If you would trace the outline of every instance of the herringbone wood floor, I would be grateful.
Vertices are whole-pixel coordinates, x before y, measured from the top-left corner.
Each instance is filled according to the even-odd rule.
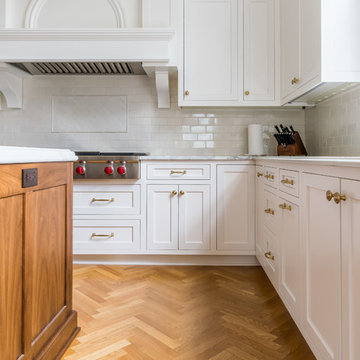
[[[315,359],[284,306],[260,267],[169,267],[119,266],[74,266],[74,308],[79,312],[79,323],[82,329],[79,335],[64,356],[63,360],[127,360],[131,359],[138,360],[228,360],[232,359],[251,360],[311,360]]]

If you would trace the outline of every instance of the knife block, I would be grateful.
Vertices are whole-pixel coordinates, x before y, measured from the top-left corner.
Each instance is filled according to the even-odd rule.
[[[298,132],[296,131],[294,136],[295,142],[294,144],[282,145],[282,144],[277,146],[277,152],[278,156],[306,156],[308,155],[306,149]]]

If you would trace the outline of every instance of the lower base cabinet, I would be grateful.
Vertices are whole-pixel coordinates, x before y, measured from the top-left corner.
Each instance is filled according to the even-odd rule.
[[[147,189],[148,203],[148,236],[147,240],[149,249],[159,249],[166,250],[177,249],[181,250],[196,249],[201,249],[210,250],[210,185],[148,185]]]
[[[28,360],[37,359],[58,360],[78,331],[76,313],[72,309],[72,165],[68,163],[43,164],[0,165],[0,177],[3,185],[0,189],[0,359],[9,360],[24,359]],[[22,171],[29,169],[38,169],[38,185],[24,188],[21,181]]]
[[[333,194],[340,193],[340,178],[309,174],[303,174],[303,197],[304,201],[303,208],[303,240],[304,253],[303,260],[303,283],[305,287],[303,291],[304,299],[304,308],[302,312],[302,321],[306,333],[318,351],[317,356],[323,360],[341,360],[341,259],[340,204],[336,204],[332,199],[328,202],[327,195],[328,190]]]

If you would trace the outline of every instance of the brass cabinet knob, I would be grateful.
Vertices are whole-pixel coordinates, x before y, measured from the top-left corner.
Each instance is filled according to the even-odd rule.
[[[184,92],[185,96],[188,96],[189,95],[189,91],[187,90]]]
[[[269,208],[265,209],[264,212],[268,214],[273,215],[275,214],[274,210],[273,210]]]
[[[274,175],[268,174],[267,173],[264,177],[267,179],[270,179],[274,180]]]
[[[347,199],[346,195],[342,195],[337,192],[336,192],[333,197],[334,197],[334,200],[336,204],[338,204],[342,201],[346,201]]]
[[[282,203],[284,204],[280,204],[279,207],[280,208],[284,210],[292,211],[292,206],[290,205],[285,204],[287,203]]]
[[[177,191],[175,190],[173,190],[172,192],[172,196],[173,194],[174,196],[177,195]]]
[[[260,172],[257,172],[257,177],[261,177],[265,175],[264,174]]]
[[[273,256],[270,250],[269,252],[267,252],[264,254],[266,258],[271,260],[275,260],[274,254]]]
[[[181,189],[179,194],[181,195],[184,195],[186,193],[182,190]]]
[[[281,179],[281,183],[285,184],[294,185],[294,180],[291,180],[286,178],[282,180]]]
[[[337,192],[333,193],[329,190],[326,193],[326,197],[328,201],[331,201],[333,199],[336,204],[338,204],[342,201],[346,201],[347,199],[346,195],[341,195],[341,194]]]
[[[292,85],[296,84],[300,81],[299,78],[294,77],[291,82]]]
[[[245,91],[244,93],[246,96],[250,95],[250,92],[249,91]]]

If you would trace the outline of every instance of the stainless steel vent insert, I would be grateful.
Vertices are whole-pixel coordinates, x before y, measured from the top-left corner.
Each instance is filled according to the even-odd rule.
[[[144,75],[145,73],[141,63],[129,62],[30,62],[26,63],[14,63],[10,64],[13,65],[24,70],[33,75]]]

